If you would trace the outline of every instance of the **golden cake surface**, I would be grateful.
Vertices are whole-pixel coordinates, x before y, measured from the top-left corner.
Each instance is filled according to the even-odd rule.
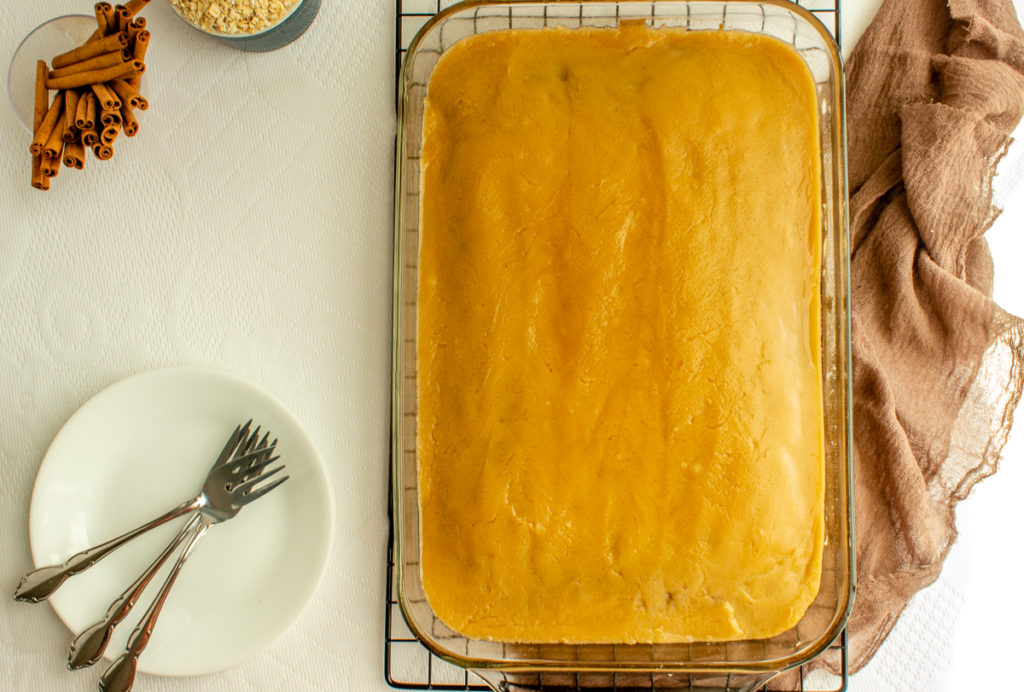
[[[429,603],[443,623],[468,637],[517,642],[604,643],[714,641],[769,637],[794,626],[817,594],[822,560],[824,479],[819,324],[820,171],[815,89],[809,71],[791,47],[769,38],[737,32],[689,32],[625,24],[621,29],[511,31],[482,34],[463,40],[443,55],[429,82],[423,137],[417,333],[417,443],[422,581]]]

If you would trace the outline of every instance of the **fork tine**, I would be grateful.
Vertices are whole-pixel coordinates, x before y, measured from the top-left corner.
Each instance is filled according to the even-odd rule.
[[[251,451],[256,448],[256,444],[259,440],[260,426],[256,426],[256,429],[249,435],[249,439],[246,442],[246,451]]]
[[[254,490],[249,493],[238,498],[238,502],[241,504],[247,504],[256,500],[278,487],[290,478],[290,476],[286,476],[266,486]],[[268,474],[264,474],[261,479],[267,477]]]
[[[237,473],[240,471],[248,471],[249,466],[257,461],[263,456],[271,454],[275,451],[275,447],[270,447],[263,449],[257,449],[235,457],[225,465],[230,473]]]
[[[245,451],[248,451],[253,449],[259,437],[261,426],[257,426],[249,438],[246,444]]]
[[[268,466],[281,458],[279,454],[275,456],[255,462],[250,466],[240,471],[242,475],[242,480],[248,480],[259,475],[262,470]]]
[[[252,419],[249,419],[242,428],[240,432],[239,444],[244,445],[246,440],[250,434],[252,423]]]
[[[223,464],[228,461],[237,448],[240,440],[244,438],[247,434],[248,425],[251,423],[251,419],[244,427],[240,425],[236,427],[218,456],[214,464],[215,467]]]
[[[232,493],[236,496],[247,494],[256,486],[285,468],[286,466],[282,465],[261,474],[256,478],[242,482],[233,487]]]

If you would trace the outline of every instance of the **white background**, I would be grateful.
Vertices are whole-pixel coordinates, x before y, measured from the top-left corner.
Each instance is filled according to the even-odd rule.
[[[6,592],[31,565],[26,533],[28,504],[36,469],[52,437],[71,413],[96,392],[127,375],[161,366],[196,365],[226,369],[270,391],[302,422],[328,467],[336,510],[336,545],[315,601],[279,642],[239,668],[203,678],[140,680],[142,690],[384,690],[382,664],[391,276],[394,0],[325,0],[313,28],[297,44],[268,55],[247,55],[213,42],[180,23],[162,0],[145,10],[153,38],[145,81],[152,108],[141,116],[141,133],[132,141],[119,140],[114,160],[79,173],[62,171],[47,195],[28,188],[28,136],[0,104],[0,592]],[[991,688],[1008,681],[1024,611],[1017,583],[1022,564],[1016,510],[1024,493],[1024,428],[1017,426],[1000,473],[981,485],[959,510],[960,538],[938,583],[917,597],[874,662],[852,681],[852,690],[967,690]],[[93,690],[98,671],[69,674],[61,663],[69,633],[45,606],[28,607],[0,597],[0,690]],[[996,261],[996,297],[1009,311],[1024,315],[1023,187],[1001,198],[1007,211],[989,235]],[[0,64],[32,28],[55,15],[89,11],[92,3],[80,0],[0,3]],[[845,0],[846,38],[855,39],[877,5],[877,0]],[[998,183],[1024,175],[1024,153],[1018,145],[1004,163]]]

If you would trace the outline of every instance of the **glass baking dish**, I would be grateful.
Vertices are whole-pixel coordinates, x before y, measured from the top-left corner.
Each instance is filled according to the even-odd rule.
[[[693,684],[751,690],[777,673],[803,664],[825,650],[842,631],[852,604],[854,583],[851,471],[850,346],[844,82],[839,48],[826,28],[808,11],[784,0],[677,1],[663,0],[604,0],[540,2],[514,0],[510,2],[464,2],[444,10],[424,26],[410,45],[401,71],[396,169],[391,457],[393,480],[392,506],[397,599],[410,630],[430,651],[450,663],[473,670],[497,690],[500,685],[640,685],[651,687],[680,675]],[[807,64],[816,83],[819,106],[822,210],[821,339],[825,442],[825,526],[822,574],[817,598],[794,628],[769,639],[714,643],[634,645],[526,645],[469,639],[449,629],[436,617],[424,595],[419,567],[419,519],[416,446],[416,334],[420,200],[420,158],[424,105],[430,76],[441,55],[463,38],[484,32],[549,27],[617,27],[620,21],[640,19],[657,28],[674,27],[695,31],[731,30],[766,34],[792,45]]]

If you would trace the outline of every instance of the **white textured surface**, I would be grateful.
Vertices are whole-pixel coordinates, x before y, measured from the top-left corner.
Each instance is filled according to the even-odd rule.
[[[140,116],[141,132],[132,140],[119,139],[112,162],[88,161],[85,172],[62,171],[46,195],[29,187],[28,139],[5,102],[0,103],[0,690],[94,690],[100,669],[69,673],[63,664],[70,635],[48,607],[15,604],[8,595],[31,564],[27,535],[27,510],[36,469],[51,439],[72,412],[100,389],[128,375],[156,367],[175,365],[211,366],[239,375],[276,396],[302,424],[328,467],[336,509],[335,548],[314,602],[277,644],[246,664],[218,675],[183,679],[143,678],[141,690],[383,690],[382,664],[391,273],[394,3],[390,0],[324,0],[319,17],[300,41],[272,54],[246,54],[221,45],[184,25],[161,0],[144,11],[153,36],[146,78],[151,108]],[[51,16],[90,10],[91,0],[5,1],[0,3],[0,67],[2,71],[22,36]]]
[[[68,673],[62,661],[69,634],[47,607],[19,605],[4,596],[30,566],[26,516],[35,472],[49,442],[67,417],[94,393],[122,377],[158,366],[207,365],[238,374],[276,395],[302,423],[328,466],[336,507],[335,548],[313,604],[279,643],[239,668],[211,676],[183,679],[143,678],[139,689],[161,691],[290,690],[384,690],[382,667],[387,442],[393,117],[393,0],[325,0],[316,23],[298,42],[275,53],[248,56],[190,31],[158,0],[145,11],[153,37],[146,78],[152,105],[135,140],[119,141],[113,162],[88,162],[85,173],[63,171],[45,196],[29,188],[28,138],[5,105],[0,108],[0,690],[93,690],[99,671]],[[1020,549],[1007,550],[1024,488],[1024,432],[1019,424],[1004,454],[1003,469],[960,506],[961,536],[938,583],[916,598],[875,660],[850,682],[853,692],[988,689],[1006,681],[1024,611],[1016,580],[1023,567]],[[1024,235],[1024,187],[1007,185],[1012,169],[1020,180],[1024,157],[1019,144],[1004,164],[1000,198],[1007,211],[990,234],[996,262],[996,298],[1015,314],[1024,314]],[[52,16],[89,9],[82,1],[17,2],[0,2],[0,68],[26,33]],[[849,48],[879,2],[847,0],[844,7]]]

